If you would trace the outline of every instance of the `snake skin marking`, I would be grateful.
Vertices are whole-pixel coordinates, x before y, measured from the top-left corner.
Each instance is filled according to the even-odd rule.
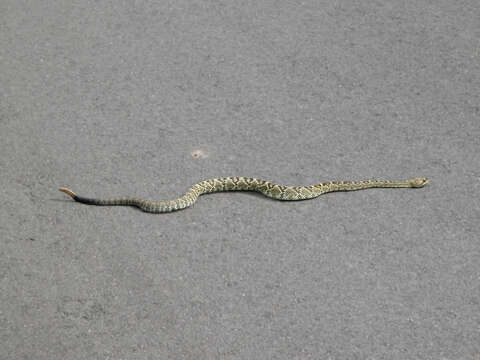
[[[120,206],[134,206],[140,208],[142,211],[152,213],[165,213],[183,209],[189,207],[195,203],[200,195],[213,192],[230,191],[255,191],[274,199],[290,201],[310,199],[315,198],[324,193],[339,191],[353,191],[376,187],[379,188],[420,188],[424,186],[428,183],[428,178],[420,177],[404,181],[367,180],[361,181],[333,181],[310,186],[287,186],[275,184],[261,179],[242,177],[227,177],[206,180],[198,183],[191,187],[184,196],[174,200],[159,202],[154,202],[137,198],[122,197],[102,199],[98,198],[88,198],[79,196],[71,190],[66,188],[60,188],[59,190],[65,193],[78,202],[92,205],[111,206],[115,205]]]

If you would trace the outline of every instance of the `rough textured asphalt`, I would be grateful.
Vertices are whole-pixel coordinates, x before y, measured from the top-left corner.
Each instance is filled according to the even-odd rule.
[[[194,1],[31,1],[1,0],[0,11],[0,359],[480,359],[480,5],[478,1]],[[307,202],[279,202],[251,193],[225,193],[203,196],[190,210],[154,216],[129,207],[96,207],[77,204],[56,189],[64,185],[85,196],[135,196],[158,200],[175,198],[199,180],[223,176],[251,176],[289,185],[307,185],[330,180],[401,179],[427,175],[432,183],[424,189],[374,189],[357,192],[328,194]]]

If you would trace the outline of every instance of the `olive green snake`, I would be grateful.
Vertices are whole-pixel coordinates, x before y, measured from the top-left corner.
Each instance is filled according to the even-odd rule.
[[[337,191],[351,191],[377,187],[378,188],[420,188],[424,186],[428,183],[428,178],[420,177],[404,181],[371,180],[359,181],[333,181],[310,186],[285,186],[272,183],[261,179],[244,177],[226,177],[212,179],[199,182],[190,188],[185,195],[175,200],[159,202],[154,202],[132,197],[98,198],[88,198],[79,196],[69,189],[65,188],[60,188],[59,190],[69,195],[76,201],[84,204],[110,206],[110,205],[133,206],[140,208],[142,211],[152,213],[165,213],[180,210],[188,207],[194,204],[200,195],[208,193],[226,191],[253,191],[261,193],[266,196],[274,199],[283,200],[303,200],[315,198],[322,194]]]

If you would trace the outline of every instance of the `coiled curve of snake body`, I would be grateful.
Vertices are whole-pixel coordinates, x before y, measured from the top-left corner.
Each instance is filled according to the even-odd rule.
[[[59,190],[69,195],[76,201],[84,204],[110,206],[116,205],[127,206],[134,206],[140,208],[142,211],[152,213],[165,213],[180,210],[188,207],[194,204],[200,195],[214,192],[229,191],[254,191],[259,192],[268,197],[280,200],[300,200],[311,199],[325,193],[339,191],[351,191],[365,189],[374,187],[387,188],[420,188],[427,184],[428,179],[422,177],[404,181],[367,180],[365,181],[335,181],[309,186],[285,186],[279,185],[260,179],[244,177],[228,177],[224,178],[217,178],[203,181],[196,184],[189,189],[185,195],[175,200],[156,202],[131,197],[99,198],[88,198],[76,195],[74,192],[66,188],[60,188]]]

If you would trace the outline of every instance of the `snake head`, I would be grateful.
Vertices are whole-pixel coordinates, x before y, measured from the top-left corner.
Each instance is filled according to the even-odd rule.
[[[425,186],[428,182],[428,179],[424,177],[420,177],[412,179],[409,182],[411,186],[411,187],[418,188]]]

